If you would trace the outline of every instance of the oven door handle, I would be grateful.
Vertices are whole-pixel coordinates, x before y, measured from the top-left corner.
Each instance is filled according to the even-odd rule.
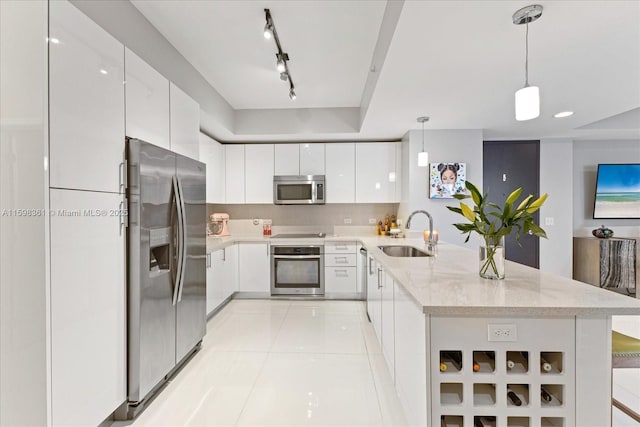
[[[272,254],[273,259],[321,259],[323,255],[276,255]]]

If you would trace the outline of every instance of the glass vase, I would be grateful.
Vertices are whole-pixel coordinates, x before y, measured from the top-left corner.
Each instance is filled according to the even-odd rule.
[[[496,241],[495,239],[482,237],[481,239],[479,251],[479,274],[482,278],[496,280],[503,279],[505,276],[505,240],[503,236]]]

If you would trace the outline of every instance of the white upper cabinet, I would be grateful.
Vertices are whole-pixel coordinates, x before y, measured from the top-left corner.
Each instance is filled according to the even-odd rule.
[[[356,184],[355,199],[356,203],[376,203],[397,202],[396,189],[396,182],[399,176],[399,171],[396,170],[396,157],[397,143],[360,143],[356,145]]]
[[[200,111],[199,104],[195,101],[179,88],[171,82],[170,85],[170,146],[172,151],[194,159],[199,159],[199,133]]]
[[[321,143],[306,143],[304,144],[276,144],[275,147],[274,175],[325,175],[325,144]]]
[[[299,151],[299,155],[300,175],[325,175],[325,144],[319,143],[310,143],[306,144],[300,144]]]
[[[299,160],[300,152],[300,148],[299,144],[275,144],[274,149],[275,158],[274,163],[274,175],[300,175]]]
[[[223,145],[201,133],[199,135],[199,159],[206,164],[206,199],[207,203],[225,203],[225,150]]]
[[[246,144],[245,149],[245,203],[273,203],[273,187],[274,165],[274,144]]]
[[[326,145],[326,203],[355,203],[355,143],[332,143]]]
[[[238,204],[245,203],[245,145],[241,144],[229,144],[224,145],[225,157],[225,202],[228,204]]]
[[[58,43],[49,43],[50,91],[50,186],[54,187],[111,192],[120,192],[124,190],[119,181],[120,164],[123,160],[124,148],[124,46],[69,2],[56,1],[50,3],[50,39],[57,39]]]
[[[140,139],[153,144],[170,150],[170,122],[169,81],[130,50],[125,47],[126,95],[126,136]]]

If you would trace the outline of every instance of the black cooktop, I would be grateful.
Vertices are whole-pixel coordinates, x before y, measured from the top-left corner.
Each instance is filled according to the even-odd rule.
[[[327,234],[323,232],[319,233],[315,233],[295,234],[278,234],[271,237],[272,238],[324,238]]]

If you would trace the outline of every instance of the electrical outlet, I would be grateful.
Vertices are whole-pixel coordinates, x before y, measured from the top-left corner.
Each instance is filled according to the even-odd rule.
[[[513,342],[517,341],[517,328],[515,324],[488,324],[488,341],[492,341]]]
[[[375,225],[377,222],[375,218],[370,218],[368,221],[369,224],[371,225]]]
[[[554,224],[554,217],[545,217],[545,225],[548,226],[553,226]]]
[[[352,224],[352,219],[350,218],[345,218],[344,220],[344,224]]]

